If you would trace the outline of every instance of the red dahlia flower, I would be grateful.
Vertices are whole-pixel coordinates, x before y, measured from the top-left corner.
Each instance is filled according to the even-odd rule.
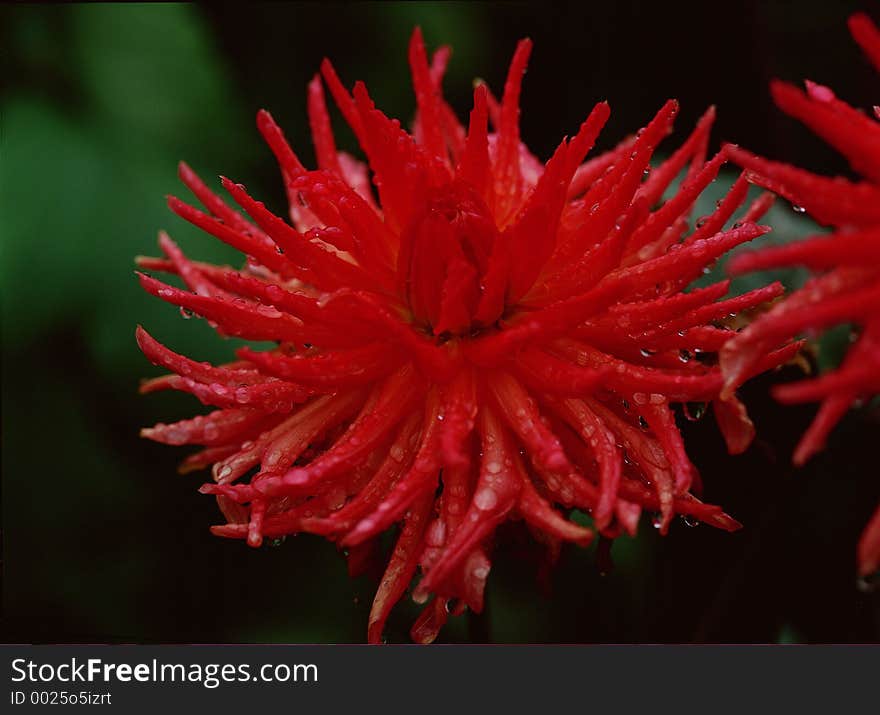
[[[786,164],[769,161],[735,147],[727,148],[731,158],[746,168],[749,180],[780,194],[810,214],[818,223],[835,228],[834,234],[814,237],[792,244],[739,255],[727,265],[735,273],[799,264],[815,271],[815,277],[754,322],[720,351],[726,395],[746,379],[768,350],[801,331],[821,331],[836,324],[851,323],[859,328],[859,336],[840,367],[815,378],[775,387],[774,395],[786,403],[821,401],[820,410],[794,452],[794,463],[802,464],[823,447],[827,436],[853,403],[880,393],[880,123],[838,99],[829,88],[807,81],[805,92],[780,81],[770,85],[775,102],[785,112],[801,121],[846,156],[852,168],[866,178],[861,182],[818,176]],[[880,511],[878,507],[857,547],[859,570],[864,577],[880,568]],[[865,14],[855,14],[849,22],[851,32],[873,64],[880,70],[880,32]],[[874,107],[874,114],[880,119],[880,107]]]
[[[731,531],[740,525],[718,507],[704,504],[691,494],[698,475],[685,453],[671,403],[711,402],[731,452],[745,450],[754,432],[743,405],[732,395],[719,399],[723,378],[713,358],[734,332],[723,326],[727,315],[758,306],[781,292],[779,284],[724,300],[728,281],[684,293],[686,286],[724,252],[767,231],[754,223],[769,203],[762,197],[731,230],[721,230],[745,198],[747,183],[740,178],[714,213],[688,235],[687,215],[698,195],[715,177],[726,156],[704,160],[713,113],[710,109],[681,147],[649,173],[652,153],[671,128],[678,104],[670,100],[644,129],[607,153],[583,163],[610,111],[598,103],[572,140],[564,140],[544,166],[521,144],[518,124],[520,87],[531,45],[527,39],[516,48],[500,104],[479,84],[467,130],[456,119],[439,89],[450,50],[441,47],[429,65],[418,29],[408,50],[418,110],[411,134],[376,108],[360,82],[350,95],[327,60],[322,76],[368,159],[368,167],[336,149],[319,76],[309,84],[308,109],[319,169],[306,170],[268,113],[258,113],[257,125],[279,162],[290,203],[289,224],[227,178],[222,184],[251,220],[229,207],[183,163],[179,175],[207,211],[170,197],[172,211],[247,255],[242,271],[189,261],[167,235],[159,234],[163,259],[140,259],[143,268],[177,274],[189,291],[140,275],[145,290],[211,322],[221,334],[278,343],[271,351],[239,350],[237,362],[216,367],[175,354],[138,328],[137,340],[149,360],[175,373],[146,382],[142,390],[179,389],[218,409],[204,416],[143,430],[157,442],[204,446],[181,465],[184,471],[212,466],[214,481],[201,490],[216,497],[227,522],[213,533],[259,545],[263,538],[303,532],[325,535],[346,549],[353,569],[382,532],[399,523],[399,533],[369,617],[369,640],[378,641],[390,610],[419,570],[414,599],[428,604],[411,632],[417,641],[432,641],[450,612],[481,611],[493,531],[507,519],[521,519],[552,549],[563,541],[588,544],[594,531],[565,517],[574,507],[592,515],[594,530],[610,538],[635,531],[643,509],[655,514],[664,534],[676,513]],[[799,347],[794,344],[763,356],[749,369],[752,375],[786,361]],[[661,198],[681,170],[687,177],[672,199]]]

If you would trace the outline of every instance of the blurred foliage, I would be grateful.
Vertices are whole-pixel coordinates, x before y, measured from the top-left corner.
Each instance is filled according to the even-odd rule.
[[[375,584],[367,577],[351,582],[333,546],[306,535],[258,551],[211,537],[206,526],[218,520],[213,502],[196,494],[197,480],[173,474],[180,452],[139,440],[138,427],[193,412],[193,401],[177,395],[135,396],[139,376],[156,374],[137,351],[132,333],[138,320],[175,349],[201,359],[224,360],[233,348],[197,319],[184,324],[176,310],[141,293],[132,274],[134,255],[154,252],[156,229],[164,227],[200,260],[238,263],[235,253],[169,214],[163,196],[178,191],[175,163],[185,157],[209,182],[221,172],[242,181],[280,212],[283,198],[274,164],[251,124],[255,108],[268,106],[309,160],[303,89],[325,53],[333,57],[346,81],[363,77],[388,113],[407,119],[412,106],[404,53],[411,26],[420,23],[431,46],[449,41],[456,50],[446,82],[452,103],[464,115],[474,74],[500,88],[515,36],[531,34],[539,46],[524,98],[524,134],[543,157],[600,96],[609,96],[616,111],[604,147],[643,123],[669,91],[683,98],[682,128],[710,101],[732,96],[724,87],[684,82],[694,58],[683,42],[743,44],[718,34],[699,12],[688,25],[646,4],[630,3],[561,5],[557,13],[531,3],[390,3],[263,5],[138,5],[6,6],[0,9],[0,38],[5,54],[0,165],[3,466],[3,624],[7,638],[19,641],[361,641]],[[796,475],[786,464],[791,447],[812,409],[783,409],[767,398],[766,385],[776,376],[757,383],[747,393],[761,438],[755,448],[738,460],[727,458],[711,419],[685,426],[690,451],[704,474],[711,474],[708,496],[754,527],[734,536],[678,526],[662,541],[648,525],[638,540],[622,539],[614,546],[616,571],[602,577],[595,566],[595,550],[565,550],[558,568],[542,587],[533,577],[541,557],[514,528],[494,568],[486,619],[458,619],[443,636],[447,640],[547,641],[872,640],[877,636],[876,600],[853,589],[852,546],[877,489],[864,478],[873,413],[854,411],[821,459]],[[720,134],[768,151],[757,128],[777,127],[765,104],[729,103]],[[757,48],[749,58],[712,57],[725,83],[739,72],[763,97],[765,68]],[[776,229],[764,242],[786,241],[814,230],[781,201],[767,219]],[[787,31],[802,39],[827,17],[842,25],[844,12],[812,3],[817,20],[787,19]],[[403,641],[415,607],[406,602],[389,623],[389,638]],[[704,196],[694,215],[709,213],[733,179],[728,172]],[[853,62],[853,52],[823,55],[823,66]],[[737,278],[738,291],[767,278]],[[340,143],[353,150],[352,136],[343,128]],[[777,5],[758,19],[779,21]],[[835,334],[837,353],[847,338],[844,328]],[[655,26],[667,28],[679,42],[664,39]],[[745,2],[745,17],[754,19],[755,7]],[[790,285],[802,277],[781,274]]]

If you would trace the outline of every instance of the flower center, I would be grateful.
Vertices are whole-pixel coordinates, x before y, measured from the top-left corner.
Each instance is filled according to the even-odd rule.
[[[431,189],[423,208],[414,215],[402,236],[399,274],[405,276],[403,293],[417,324],[436,337],[470,334],[494,323],[498,316],[486,306],[484,280],[488,272],[492,250],[499,233],[484,201],[468,185],[453,183],[439,188]]]

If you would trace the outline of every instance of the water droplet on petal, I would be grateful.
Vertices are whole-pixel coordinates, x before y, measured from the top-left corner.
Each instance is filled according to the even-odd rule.
[[[484,487],[477,492],[474,496],[474,504],[479,510],[486,511],[490,510],[497,505],[498,499],[496,492],[489,488]]]
[[[329,492],[326,497],[326,504],[331,511],[335,511],[341,508],[345,504],[346,498],[346,493],[344,489],[338,486]]]
[[[445,543],[446,537],[446,523],[437,518],[428,528],[425,537],[425,543],[430,546],[435,547],[441,547]]]

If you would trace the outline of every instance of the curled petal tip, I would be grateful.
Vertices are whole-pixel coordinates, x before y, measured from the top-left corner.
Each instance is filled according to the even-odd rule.
[[[719,525],[724,525],[721,527],[730,532],[734,532],[743,529],[743,524],[726,513],[721,513],[718,518]]]

